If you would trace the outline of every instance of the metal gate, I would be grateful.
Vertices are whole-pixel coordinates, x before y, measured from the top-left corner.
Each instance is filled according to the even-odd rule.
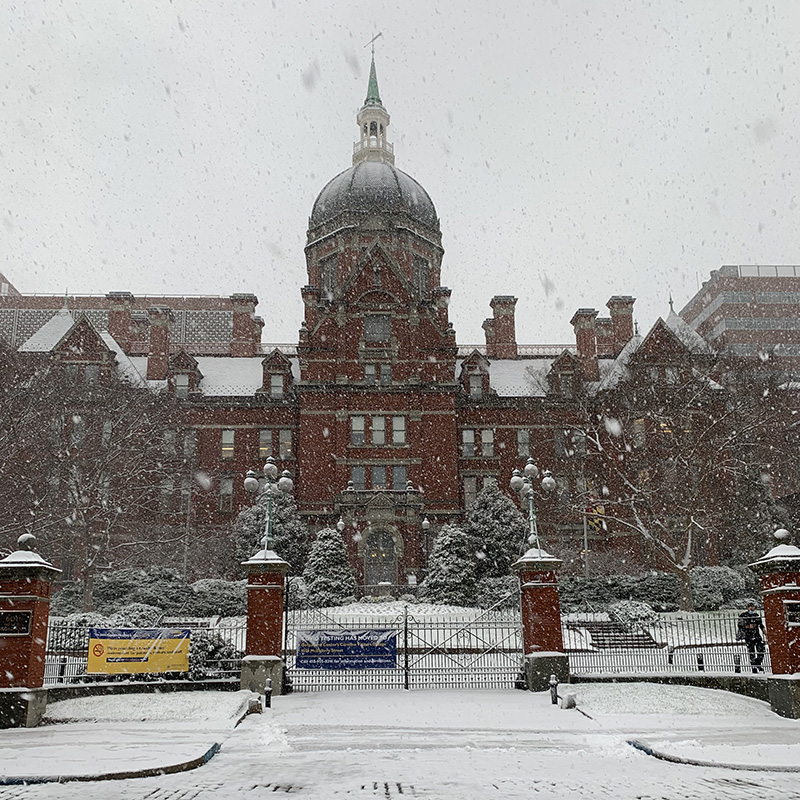
[[[412,605],[406,605],[401,613],[388,615],[366,611],[355,613],[330,609],[302,609],[287,612],[285,656],[288,676],[294,691],[405,688],[514,688],[522,670],[522,647],[520,614],[517,608],[503,608],[510,598],[504,598],[488,610],[464,610],[452,613],[422,614]],[[397,640],[397,666],[392,669],[300,669],[295,666],[298,632],[350,630],[376,629],[396,631]]]

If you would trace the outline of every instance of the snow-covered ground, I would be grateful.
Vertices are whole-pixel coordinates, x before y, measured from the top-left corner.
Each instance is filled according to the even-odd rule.
[[[259,716],[250,716],[225,739],[220,753],[203,767],[188,773],[123,781],[0,788],[0,799],[127,800],[244,800],[287,793],[315,800],[339,798],[428,798],[433,800],[613,798],[617,800],[690,798],[694,800],[773,799],[800,797],[800,774],[745,771],[663,762],[632,748],[627,742],[634,737],[673,755],[754,765],[800,765],[800,722],[775,717],[764,703],[719,691],[643,684],[587,684],[561,687],[576,694],[582,713],[551,705],[547,692],[434,690],[306,693],[274,698],[272,709]],[[85,745],[89,757],[117,750],[116,726],[122,724],[119,697],[108,710],[57,708],[94,719],[98,735]],[[130,705],[130,718],[142,713],[161,737],[154,743],[144,735],[139,746],[160,748],[165,758],[173,749],[167,731],[174,726],[161,704],[173,702],[174,695],[150,696],[151,704]],[[221,702],[219,713],[229,727],[232,707],[223,705],[236,695],[219,695],[208,700],[193,697],[185,701],[198,734],[215,724],[215,702]],[[55,725],[22,735],[47,739],[39,763],[57,764],[66,746],[51,734],[66,726]],[[0,732],[3,747],[15,732]]]

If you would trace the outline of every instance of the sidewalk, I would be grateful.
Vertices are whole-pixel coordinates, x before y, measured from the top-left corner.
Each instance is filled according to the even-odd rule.
[[[0,773],[17,776],[95,775],[169,766],[182,758],[200,757],[217,741],[223,747],[205,766],[178,774],[127,780],[0,787],[0,800],[109,800],[248,800],[276,791],[311,799],[423,797],[432,800],[579,798],[691,798],[695,800],[750,800],[756,786],[760,800],[796,795],[798,774],[770,772],[734,772],[723,766],[694,766],[655,759],[628,744],[633,738],[669,755],[743,767],[797,767],[800,763],[800,722],[776,717],[765,703],[719,691],[648,684],[587,684],[560,688],[577,694],[579,712],[551,705],[548,692],[439,690],[306,693],[273,698],[273,707],[232,727],[246,705],[247,693],[205,693],[97,698],[53,704],[51,718],[92,717],[32,730],[0,731]]]
[[[49,704],[44,725],[33,729],[0,730],[0,784],[32,783],[62,780],[84,780],[97,778],[169,773],[202,765],[212,757],[246,711],[248,702],[254,695],[249,692],[192,692],[188,693],[118,695],[70,700]]]

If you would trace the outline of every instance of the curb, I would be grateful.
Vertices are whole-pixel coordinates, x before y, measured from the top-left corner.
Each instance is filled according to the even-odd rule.
[[[204,754],[197,758],[164,767],[91,775],[28,777],[0,777],[0,786],[17,785],[28,785],[50,783],[87,782],[109,780],[122,780],[134,778],[154,777],[163,775],[189,771],[205,764],[218,753],[222,745],[215,742]]]
[[[656,750],[644,742],[637,740],[626,740],[626,743],[649,756],[672,763],[687,765],[728,769],[745,771],[766,772],[800,773],[800,767],[786,766],[753,765],[733,764],[686,758],[672,755]]]

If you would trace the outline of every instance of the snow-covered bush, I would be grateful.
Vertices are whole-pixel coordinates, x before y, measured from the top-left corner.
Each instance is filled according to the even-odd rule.
[[[83,591],[81,583],[75,582],[76,583],[65,584],[52,595],[50,606],[50,613],[54,616],[65,616],[69,614],[77,613],[81,611],[83,602]]]
[[[346,604],[355,600],[356,581],[348,562],[344,541],[341,534],[337,530],[330,528],[323,528],[317,534],[302,575],[308,590],[306,604],[312,607],[326,607]]]
[[[160,621],[164,614],[164,610],[156,606],[140,603],[132,603],[121,607],[111,616],[111,626],[122,628],[151,628],[158,627]]]
[[[475,578],[476,564],[472,541],[460,528],[450,525],[444,525],[436,537],[429,557],[427,574],[420,586],[420,598],[428,602],[445,605],[472,606],[475,601],[476,577]]]
[[[191,595],[191,589],[179,572],[173,569],[157,566],[144,569],[125,568],[98,575],[94,585],[94,606],[106,613],[110,613],[124,606],[137,603],[159,607],[169,614],[182,613]]]
[[[480,608],[488,609],[496,606],[500,608],[511,608],[519,606],[519,579],[511,574],[505,577],[485,578],[477,582],[476,597],[476,605]]]
[[[718,566],[714,567],[695,567],[690,572],[692,599],[695,610],[716,610],[736,599],[742,597],[745,592],[745,580],[741,574],[730,567]]]
[[[216,633],[200,630],[191,632],[189,660],[189,680],[200,680],[209,678],[226,677],[237,668],[236,662],[242,659],[243,653],[235,648],[232,644]]]
[[[623,600],[610,605],[608,610],[611,618],[626,630],[631,631],[640,629],[645,626],[653,623],[658,620],[658,615],[648,604],[630,600]]]
[[[617,575],[584,577],[565,575],[559,577],[559,586],[561,606],[566,611],[594,610],[599,611],[605,610],[612,603],[622,600],[633,600],[646,603],[658,611],[673,611],[679,608],[680,585],[677,576],[670,573],[652,572],[641,576]]]
[[[479,579],[487,577],[504,578],[509,575],[511,565],[527,548],[527,534],[526,521],[514,503],[499,487],[496,482],[492,482],[477,495],[476,500],[467,511],[464,526],[464,532],[471,541],[478,559],[476,574]]]
[[[192,593],[183,612],[188,616],[204,617],[215,616],[238,616],[245,615],[247,610],[247,597],[246,580],[238,581],[231,581],[209,578],[196,581],[191,585]]]

